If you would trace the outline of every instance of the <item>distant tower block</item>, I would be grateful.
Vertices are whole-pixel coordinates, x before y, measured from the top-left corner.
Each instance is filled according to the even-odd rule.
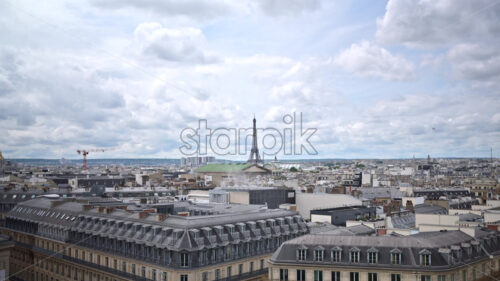
[[[253,124],[253,140],[250,157],[249,158],[247,162],[248,163],[252,163],[257,164],[262,162],[259,152],[257,144],[257,137],[256,120],[254,115]]]

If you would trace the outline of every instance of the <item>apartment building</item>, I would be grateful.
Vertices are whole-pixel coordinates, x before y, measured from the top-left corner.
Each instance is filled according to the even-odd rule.
[[[19,204],[7,214],[5,227],[1,231],[15,240],[10,269],[13,280],[58,281],[116,281],[121,280],[166,281],[244,280],[253,279],[258,280],[267,276],[267,260],[283,242],[310,232],[308,227],[297,213],[287,210],[269,210],[257,205],[199,204],[189,204],[191,209],[175,215],[157,213],[149,205],[118,205],[115,200],[113,205],[84,199],[59,199],[37,198]]]
[[[500,232],[483,229],[476,231],[476,236],[472,237],[460,231],[427,232],[404,237],[388,235],[384,236],[341,236],[324,233],[306,235],[286,242],[282,245],[270,259],[269,272],[269,280],[326,281],[453,281],[498,280],[495,276],[499,275],[500,263]]]

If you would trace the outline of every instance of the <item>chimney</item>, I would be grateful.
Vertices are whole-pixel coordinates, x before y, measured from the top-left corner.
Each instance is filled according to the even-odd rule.
[[[114,207],[106,207],[105,209],[105,213],[108,214],[112,213],[114,211]]]
[[[143,219],[149,216],[149,213],[144,211],[140,211],[138,214],[139,219]]]
[[[157,221],[164,221],[168,216],[168,214],[160,214],[160,213],[156,215]]]
[[[104,213],[105,209],[105,207],[99,206],[98,209],[99,214],[100,213]]]
[[[190,215],[190,213],[188,212],[178,212],[177,216],[178,215],[181,216],[185,216],[186,217]]]
[[[377,236],[382,236],[387,234],[387,230],[385,229],[380,228],[378,229],[377,230]]]
[[[92,207],[94,206],[87,204],[85,205],[83,205],[83,211],[88,211],[94,208]]]

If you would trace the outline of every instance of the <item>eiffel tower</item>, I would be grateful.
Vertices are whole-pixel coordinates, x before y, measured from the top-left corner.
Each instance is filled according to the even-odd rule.
[[[247,162],[247,163],[251,163],[255,164],[262,163],[262,161],[260,157],[258,148],[257,143],[257,139],[256,120],[254,115],[253,124],[253,140],[250,157],[249,158]]]

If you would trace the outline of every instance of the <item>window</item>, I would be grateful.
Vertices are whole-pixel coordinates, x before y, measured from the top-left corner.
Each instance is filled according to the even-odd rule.
[[[220,278],[220,269],[216,269],[215,272],[215,280],[219,280]]]
[[[126,263],[124,260],[122,263],[122,271],[126,272]]]
[[[378,277],[377,273],[368,273],[368,281],[377,281]]]
[[[306,259],[306,249],[298,249],[297,252],[297,259],[300,261],[305,261]]]
[[[431,281],[431,276],[429,275],[421,275],[421,281]]]
[[[350,262],[357,263],[359,262],[360,254],[359,249],[353,249],[352,251],[351,249],[350,256]]]
[[[208,272],[203,272],[202,275],[202,281],[208,281]]]
[[[359,272],[350,272],[350,281],[359,281]]]
[[[253,272],[254,268],[254,262],[252,262],[254,261],[250,262],[250,272]]]
[[[230,266],[227,267],[227,272],[226,277],[229,278],[231,277],[232,273],[232,267]]]
[[[145,278],[146,276],[146,268],[143,266],[142,265],[141,272],[141,276]]]
[[[372,264],[376,264],[378,260],[378,253],[373,251],[369,251],[371,252],[368,252],[368,263]]]
[[[305,270],[301,269],[303,270],[298,269],[296,272],[297,274],[297,281],[306,281],[305,276]]]
[[[482,275],[485,276],[486,274],[486,265],[484,262],[482,265]]]
[[[331,256],[332,262],[340,262],[341,260],[341,249],[339,248],[333,248],[331,252]]]
[[[431,253],[427,250],[423,250],[419,253],[420,255],[420,264],[423,266],[430,266],[431,264]]]
[[[188,281],[188,276],[189,275],[184,274],[180,275],[180,281]]]
[[[324,251],[321,249],[317,249],[315,250],[314,251],[314,261],[323,261],[323,259]]]
[[[401,275],[399,274],[391,274],[391,281],[401,281]]]
[[[187,267],[189,265],[188,254],[186,253],[181,253],[180,258],[181,259],[180,263],[181,267]]]
[[[462,281],[467,281],[467,270],[463,270],[462,273]]]
[[[321,270],[314,270],[314,281],[323,281],[323,271]]]
[[[238,274],[241,275],[243,274],[243,264],[239,264],[238,269]]]
[[[437,279],[439,280],[437,281],[446,281],[446,275],[438,275]]]
[[[398,249],[394,249],[392,250],[391,251],[391,255],[390,253],[391,260],[391,264],[401,264],[401,251]]]
[[[280,281],[288,281],[288,269],[280,269]]]
[[[260,262],[260,268],[261,270],[264,269],[264,259],[261,259]]]
[[[450,281],[455,281],[455,273],[452,273],[450,276]]]
[[[137,265],[133,264],[131,266],[131,272],[134,276],[136,273],[136,266]]]
[[[162,275],[162,281],[167,281],[167,272],[163,272]]]
[[[331,281],[340,281],[340,272],[338,271],[332,271],[331,274]]]
[[[155,281],[156,281],[157,278],[156,277],[157,273],[156,275],[156,269],[152,269],[152,274],[151,272],[152,276],[152,280]]]

